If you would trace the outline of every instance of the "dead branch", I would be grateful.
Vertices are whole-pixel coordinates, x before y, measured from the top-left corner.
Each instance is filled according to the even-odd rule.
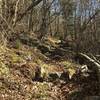
[[[17,18],[18,11],[18,7],[20,0],[17,0],[16,3],[15,11],[15,15],[13,21],[13,26],[15,26]]]
[[[91,16],[90,17],[87,22],[87,23],[84,22],[81,28],[81,32],[84,32],[86,29],[88,25],[93,18],[95,18],[95,16],[99,14],[100,11],[98,10]]]
[[[85,54],[81,53],[79,55],[83,57],[88,60],[88,61],[94,65],[94,67],[93,65],[94,69],[96,69],[98,75],[98,79],[100,83],[100,64],[96,61]]]
[[[4,17],[0,14],[0,18],[5,22],[8,28],[9,29],[10,29],[13,34],[14,32],[13,28],[9,25],[9,24]]]
[[[96,61],[85,54],[81,53],[79,54],[84,57],[88,60],[95,65],[100,69],[100,64]]]
[[[19,16],[19,17],[16,21],[16,23],[20,21],[27,13],[29,11],[34,7],[39,4],[42,0],[38,0],[34,2],[25,10],[25,12],[20,15]]]

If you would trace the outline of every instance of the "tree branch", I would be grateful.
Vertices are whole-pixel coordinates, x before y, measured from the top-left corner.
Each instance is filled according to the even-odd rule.
[[[25,11],[25,12],[20,15],[17,15],[20,17],[15,21],[17,22],[21,20],[27,13],[29,11],[34,7],[39,4],[42,0],[38,0],[34,2],[33,0],[33,2]]]
[[[88,23],[83,23],[82,27],[81,28],[81,32],[84,32],[86,30],[87,26],[94,17],[95,19],[95,17],[99,12],[99,10],[97,11],[91,16],[90,17],[87,22]]]

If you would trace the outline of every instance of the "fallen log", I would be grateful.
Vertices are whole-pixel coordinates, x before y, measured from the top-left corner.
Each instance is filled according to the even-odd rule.
[[[100,64],[96,61],[85,54],[81,53],[79,54],[88,60],[92,63],[97,66],[98,69],[100,69]]]
[[[78,54],[84,58],[84,59],[88,60],[89,64],[90,62],[93,68],[94,69],[98,72],[97,73],[99,84],[100,82],[100,64],[96,61],[88,56],[88,55],[81,53]]]

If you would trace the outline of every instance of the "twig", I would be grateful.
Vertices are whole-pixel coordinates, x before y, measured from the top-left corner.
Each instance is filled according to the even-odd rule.
[[[7,19],[3,18],[4,17],[0,14],[1,19],[5,22],[8,27],[12,32],[13,34],[14,32],[14,30],[13,29],[6,20]]]

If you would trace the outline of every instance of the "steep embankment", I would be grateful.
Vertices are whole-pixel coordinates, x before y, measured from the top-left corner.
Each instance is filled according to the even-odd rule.
[[[29,43],[27,45],[25,41],[24,40],[24,44],[22,41],[23,41],[21,38],[20,42],[18,39],[15,43],[13,42],[11,43],[9,47],[0,46],[0,100],[68,100],[74,98],[78,100],[80,100],[81,96],[86,96],[87,94],[92,95],[98,94],[98,84],[97,82],[92,80],[88,77],[83,75],[85,73],[82,73],[81,69],[81,65],[71,62],[73,61],[63,59],[57,60],[52,59],[53,55],[52,55],[53,51],[57,49],[58,47],[52,39],[47,43],[43,46],[42,44],[33,45],[34,43],[33,41],[30,46]],[[46,51],[48,48],[48,52],[43,53],[41,47],[42,46],[44,50],[44,47],[46,47]],[[57,55],[54,52],[55,56]],[[53,48],[55,47],[56,49]],[[91,86],[90,84],[91,82]]]
[[[35,99],[39,100],[45,98],[43,99],[50,100],[54,100],[59,98],[60,88],[60,87],[55,85],[57,80],[55,79],[59,79],[59,78],[56,73],[59,72],[57,73],[63,72],[63,68],[61,68],[61,66],[56,63],[56,65],[54,62],[50,63],[46,62],[47,58],[43,55],[42,55],[40,51],[35,49],[30,48],[30,49],[23,45],[24,46],[20,49],[9,49],[6,47],[1,46],[0,49],[0,99],[3,100],[3,99],[18,100],[16,99],[24,100],[22,99],[27,100]],[[49,79],[49,74],[54,75],[56,75],[51,77],[51,81],[47,80]],[[68,78],[66,75],[66,79]],[[61,83],[56,83],[59,84]]]

